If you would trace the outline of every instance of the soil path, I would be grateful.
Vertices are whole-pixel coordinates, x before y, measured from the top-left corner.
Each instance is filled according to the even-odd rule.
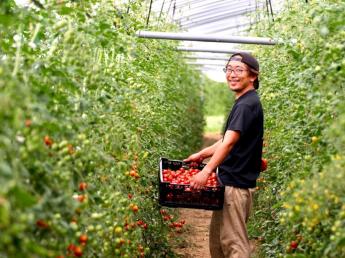
[[[209,249],[209,227],[212,211],[193,209],[184,209],[180,208],[179,211],[181,219],[185,220],[186,228],[180,237],[184,240],[180,244],[175,251],[179,254],[181,258],[210,258]],[[206,133],[204,136],[204,147],[210,146],[215,142],[221,138],[221,135],[217,133]]]

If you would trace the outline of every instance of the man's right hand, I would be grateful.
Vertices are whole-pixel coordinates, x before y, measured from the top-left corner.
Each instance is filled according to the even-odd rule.
[[[187,158],[182,161],[186,162],[196,162],[200,163],[204,160],[203,159],[200,153],[198,152],[199,153],[195,153],[191,155]]]

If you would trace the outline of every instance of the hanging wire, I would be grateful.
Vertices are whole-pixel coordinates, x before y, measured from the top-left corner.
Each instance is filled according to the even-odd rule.
[[[152,4],[153,0],[150,0],[150,4],[149,11],[146,24],[146,28],[148,26],[151,12]]]
[[[274,17],[272,5],[271,0],[268,0],[270,8],[272,19],[273,23],[274,21]]]
[[[41,9],[45,9],[43,5],[37,0],[32,0],[32,2],[33,2],[35,6],[39,7]]]
[[[169,6],[167,13],[169,15],[170,10],[173,0],[171,0]]]
[[[127,8],[126,13],[129,14],[130,8],[130,6],[131,2],[129,0]]]
[[[268,0],[265,0],[266,4],[266,8],[268,17],[270,16],[269,7],[268,8],[269,3],[268,5]]]
[[[163,1],[160,12],[158,20],[160,21],[160,20],[164,6],[165,2],[165,0],[163,0]]]
[[[176,9],[176,0],[174,2],[173,8],[172,21],[173,21]]]

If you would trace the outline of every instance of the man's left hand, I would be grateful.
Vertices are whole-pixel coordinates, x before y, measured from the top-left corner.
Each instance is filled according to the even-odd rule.
[[[191,180],[191,184],[190,184],[192,189],[196,189],[197,190],[201,189],[206,185],[209,175],[206,171],[202,170],[202,171],[195,175]]]

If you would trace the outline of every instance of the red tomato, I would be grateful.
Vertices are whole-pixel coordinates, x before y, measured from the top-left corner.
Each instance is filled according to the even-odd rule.
[[[163,209],[161,209],[160,212],[161,215],[166,215],[167,213],[167,211]]]
[[[291,241],[290,245],[291,249],[296,249],[298,246],[298,242],[296,241]]]
[[[79,185],[79,190],[82,191],[86,190],[87,187],[87,183],[83,182],[82,181]]]
[[[84,202],[86,198],[86,196],[84,195],[79,195],[78,194],[77,199],[79,202]]]
[[[86,244],[88,240],[88,236],[84,234],[83,234],[81,235],[80,235],[79,239],[79,243],[85,245]]]
[[[165,215],[163,218],[164,221],[169,221],[171,219],[170,215]]]
[[[26,127],[30,127],[32,125],[32,121],[30,119],[26,119],[25,121],[25,125]]]
[[[262,158],[261,163],[261,171],[265,171],[267,168],[267,159]]]
[[[43,228],[44,229],[49,227],[48,223],[45,221],[41,219],[40,219],[36,221],[36,226],[40,228]]]
[[[48,147],[49,145],[49,147],[53,145],[53,141],[47,134],[44,138],[44,142]]]
[[[132,211],[135,212],[136,212],[140,209],[139,208],[137,205],[133,205],[132,207]]]
[[[74,251],[76,247],[74,244],[69,244],[67,248],[67,251],[71,252],[75,252]]]
[[[80,246],[76,246],[74,250],[74,255],[77,257],[81,257],[83,254],[82,250]]]

